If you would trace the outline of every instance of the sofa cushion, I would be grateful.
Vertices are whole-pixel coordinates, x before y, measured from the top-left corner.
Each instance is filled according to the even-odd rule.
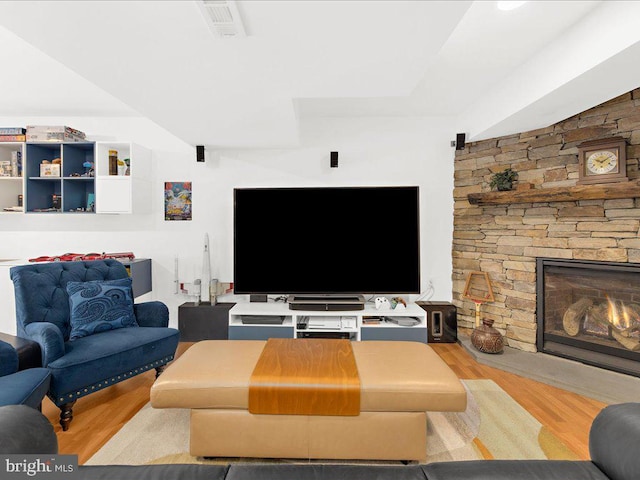
[[[0,405],[26,405],[33,408],[37,408],[48,391],[50,383],[50,373],[48,369],[44,368],[33,368],[31,369],[23,370],[6,376],[0,377]]]
[[[482,460],[478,461],[457,461],[433,463],[422,466],[428,480],[546,480],[608,480],[607,476],[602,473],[593,463],[585,461],[538,460]]]
[[[115,280],[99,280],[83,282],[68,282],[66,287],[69,298],[71,331],[69,339],[73,340],[106,331],[121,328],[138,326],[134,315],[132,289],[132,282],[129,277]]]
[[[264,480],[317,480],[321,479],[334,480],[425,480],[424,474],[419,465],[399,466],[369,465],[280,464],[279,464],[231,464],[225,480],[253,480],[257,479]],[[449,480],[457,480],[453,478]]]
[[[52,362],[48,365],[53,377],[49,396],[59,405],[67,400],[86,395],[117,382],[158,366],[173,358],[179,339],[179,332],[174,328],[141,327],[117,329],[99,333],[71,341],[65,343],[65,355]]]

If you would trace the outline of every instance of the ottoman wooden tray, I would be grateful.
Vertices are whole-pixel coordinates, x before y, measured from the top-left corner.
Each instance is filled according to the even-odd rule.
[[[215,340],[196,343],[165,370],[151,388],[151,403],[154,408],[191,408],[190,429],[190,453],[195,456],[214,457],[298,458],[426,461],[426,411],[463,411],[466,407],[466,391],[456,375],[428,345],[418,342],[388,341],[351,342],[360,380],[360,415],[352,416],[254,414],[248,411],[250,378],[265,345],[266,341]]]

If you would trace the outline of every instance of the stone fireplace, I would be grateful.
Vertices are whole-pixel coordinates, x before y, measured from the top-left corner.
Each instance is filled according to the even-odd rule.
[[[543,258],[538,258],[536,263],[537,317],[537,347],[540,351],[640,377],[640,265],[636,264]]]
[[[547,345],[540,345],[537,337],[554,335],[538,328],[537,258],[544,258],[584,262],[601,262],[609,266],[621,264],[640,268],[640,88],[556,124],[536,130],[466,144],[464,149],[455,151],[454,170],[454,224],[452,248],[453,303],[457,306],[459,335],[469,335],[475,323],[475,304],[463,295],[468,272],[478,271],[488,273],[496,301],[484,303],[481,308],[482,317],[494,320],[494,326],[504,335],[507,346],[530,352],[557,348],[564,357],[577,357],[572,343],[579,339],[562,333],[563,313],[555,313],[555,326],[560,325],[559,338]],[[629,181],[603,185],[578,185],[578,147],[582,142],[619,136],[626,140],[626,168]],[[596,269],[579,282],[572,276],[572,282],[581,285],[571,294],[577,297],[563,307],[568,308],[582,297],[593,299],[590,306],[586,300],[574,308],[598,308],[596,314],[603,316],[607,295],[615,306],[638,294],[628,288],[633,284],[630,280],[618,280]],[[579,327],[579,332],[592,331],[588,338],[595,347],[594,357],[600,355],[599,349],[611,349],[616,364],[608,367],[627,371],[630,367],[616,365],[637,361],[638,352],[626,347],[608,332],[599,336],[599,328],[591,323]],[[489,183],[493,174],[509,167],[519,173],[516,190],[509,192],[492,192]],[[605,289],[603,283],[617,282],[616,293]],[[633,333],[625,331],[619,334],[633,337]],[[584,293],[588,286],[596,293]]]

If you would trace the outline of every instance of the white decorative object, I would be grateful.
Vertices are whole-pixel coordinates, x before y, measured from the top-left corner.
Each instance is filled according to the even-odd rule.
[[[375,303],[376,309],[388,309],[390,308],[390,304],[387,298],[385,297],[376,297],[375,299]]]
[[[402,303],[397,303],[394,308],[394,310],[404,310],[406,309],[406,305]]]
[[[204,302],[210,302],[210,288],[211,272],[210,263],[209,240],[208,233],[205,233],[204,239],[203,262],[203,267],[201,279],[202,279],[201,288],[202,286],[201,299]]]
[[[180,285],[179,278],[178,257],[176,254],[174,261],[174,293],[178,295],[180,288],[179,283]]]

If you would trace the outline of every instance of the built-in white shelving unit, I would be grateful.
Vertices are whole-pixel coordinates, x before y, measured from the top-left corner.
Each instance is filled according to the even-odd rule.
[[[150,213],[152,193],[151,184],[151,152],[142,146],[128,142],[40,142],[0,142],[0,161],[10,161],[15,152],[19,152],[22,160],[22,171],[20,176],[0,176],[0,213],[14,215],[22,213],[69,214],[117,214]],[[129,161],[128,170],[122,169],[118,175],[109,175],[109,154],[110,150],[115,150],[119,159]],[[55,175],[45,175],[41,170],[42,160],[59,162]],[[93,175],[86,175],[88,169],[85,164],[95,165]],[[19,195],[22,199],[23,210],[7,211],[19,206]]]

